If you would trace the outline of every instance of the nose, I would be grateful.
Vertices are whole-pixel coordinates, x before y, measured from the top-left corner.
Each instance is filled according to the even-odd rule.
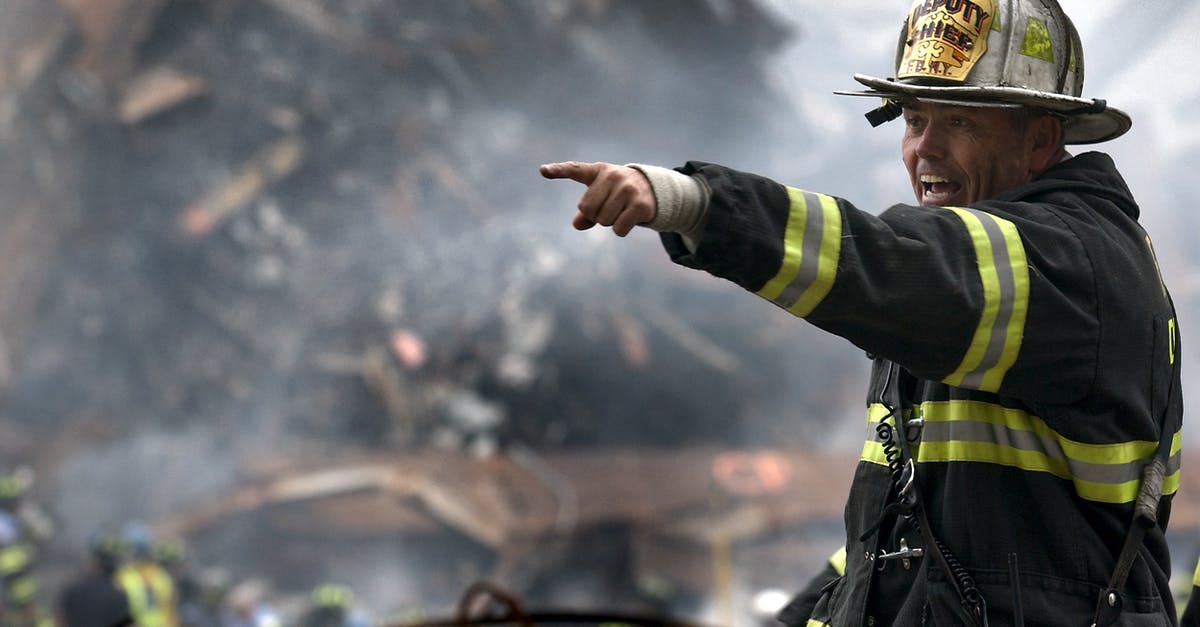
[[[945,155],[945,146],[944,135],[937,124],[927,124],[912,138],[913,144],[913,149],[918,157],[922,159],[938,159]]]

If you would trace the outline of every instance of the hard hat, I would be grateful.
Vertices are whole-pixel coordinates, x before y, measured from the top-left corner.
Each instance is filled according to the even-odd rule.
[[[98,560],[103,564],[110,567],[120,562],[127,553],[128,548],[120,535],[106,529],[94,532],[89,540],[89,547]]]
[[[33,472],[31,468],[27,466],[21,466],[9,472],[0,474],[0,500],[13,500],[21,498],[30,488],[33,482]]]
[[[20,497],[23,493],[23,486],[11,475],[0,475],[0,499],[12,499]]]
[[[347,608],[353,603],[353,593],[347,586],[327,583],[316,586],[311,594],[312,603],[315,607],[332,608]]]
[[[150,528],[144,523],[136,521],[125,524],[123,531],[123,539],[131,555],[138,559],[149,559],[153,557],[153,546]]]
[[[161,541],[154,545],[153,549],[154,559],[162,565],[173,565],[183,562],[187,556],[187,548],[185,544],[182,540],[172,538]]]
[[[854,79],[871,89],[867,91],[836,92],[843,95],[883,97],[887,102],[867,116],[875,126],[899,116],[902,103],[910,100],[957,105],[1000,107],[1034,107],[1062,117],[1065,144],[1087,144],[1111,140],[1127,132],[1133,123],[1127,113],[1108,106],[1105,100],[1083,98],[1084,62],[1082,46],[1075,27],[1056,0],[915,0],[900,33],[895,59],[895,78],[884,78],[855,74]]]
[[[21,532],[20,525],[17,519],[5,512],[0,511],[0,546],[7,546],[17,543],[21,538]],[[0,595],[2,595],[2,590],[0,590]]]

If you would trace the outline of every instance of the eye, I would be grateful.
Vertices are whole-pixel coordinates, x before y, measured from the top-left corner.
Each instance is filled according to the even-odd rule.
[[[973,125],[969,118],[962,116],[953,116],[948,120],[948,124],[952,127],[957,128],[968,128]]]

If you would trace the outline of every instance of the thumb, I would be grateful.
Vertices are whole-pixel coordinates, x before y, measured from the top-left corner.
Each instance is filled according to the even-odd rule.
[[[538,170],[544,178],[551,179],[570,179],[588,186],[594,181],[601,169],[602,163],[583,163],[575,161],[542,164]]]

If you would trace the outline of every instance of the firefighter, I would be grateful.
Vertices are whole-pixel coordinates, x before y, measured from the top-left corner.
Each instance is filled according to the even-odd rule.
[[[222,627],[280,627],[282,620],[267,598],[267,584],[263,579],[251,578],[239,583],[230,590],[225,602],[225,608],[221,622]]]
[[[805,625],[812,614],[816,604],[822,597],[826,586],[834,585],[845,573],[846,561],[846,547],[840,547],[831,555],[818,575],[811,579],[806,589],[795,595],[776,615],[777,620],[787,625]]]
[[[846,505],[845,571],[825,582],[809,616],[787,616],[796,625],[1174,625],[1166,525],[1178,481],[1181,354],[1177,318],[1131,193],[1108,154],[1067,151],[1067,146],[1110,141],[1131,129],[1130,117],[1102,100],[1082,97],[1084,61],[1078,34],[1055,0],[916,0],[897,40],[894,77],[855,76],[881,105],[867,115],[875,126],[902,117],[901,154],[916,200],[869,212],[841,199],[714,164],[690,162],[677,169],[576,162],[543,165],[542,176],[584,183],[573,225],[581,230],[600,224],[623,236],[640,223],[659,231],[672,261],[728,280],[866,351],[873,361],[866,399],[866,439]]]
[[[188,553],[188,547],[182,539],[168,538],[155,543],[153,550],[154,561],[171,577],[174,587],[178,621],[181,627],[202,627],[206,625],[215,624],[218,619],[208,602],[203,583]]]
[[[1191,583],[1190,591],[1188,595],[1186,604],[1180,617],[1180,627],[1200,627],[1200,561],[1198,561],[1195,566]]]
[[[7,627],[48,627],[51,618],[38,606],[38,582],[36,576],[37,547],[49,535],[49,522],[42,512],[26,498],[33,482],[32,468],[22,466],[0,475],[0,625]]]
[[[313,589],[310,595],[310,603],[300,623],[301,627],[367,627],[368,621],[354,607],[354,596],[350,588],[339,584],[326,583],[319,585]]]
[[[109,627],[132,624],[128,598],[116,582],[115,575],[125,556],[125,545],[119,534],[106,530],[101,530],[94,534],[89,543],[90,567],[64,589],[59,599],[58,607],[61,627]]]
[[[128,549],[128,560],[116,572],[116,581],[127,597],[134,624],[140,627],[179,627],[177,612],[177,602],[174,582],[170,574],[155,561],[151,533],[145,525],[140,523],[129,523],[123,532],[124,540]]]

